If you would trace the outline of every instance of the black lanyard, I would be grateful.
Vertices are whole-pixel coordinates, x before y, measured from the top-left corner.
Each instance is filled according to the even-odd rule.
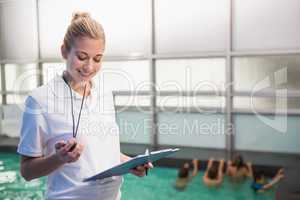
[[[76,131],[75,128],[75,119],[74,114],[73,101],[73,97],[72,90],[70,86],[64,76],[62,76],[64,81],[67,85],[69,89],[71,98],[71,110],[73,126],[72,128],[73,130],[73,138],[76,138],[79,125],[81,114],[82,109],[84,100],[85,99],[86,87],[87,86],[85,83],[84,91],[81,103],[81,105],[78,117],[76,128]]]

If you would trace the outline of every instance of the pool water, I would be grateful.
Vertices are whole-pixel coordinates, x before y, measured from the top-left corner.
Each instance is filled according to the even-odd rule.
[[[124,176],[124,183],[122,187],[122,200],[166,200],[170,199],[175,200],[197,200],[195,199],[207,200],[271,200],[275,199],[274,190],[271,190],[262,194],[257,194],[252,191],[250,187],[251,181],[247,180],[242,183],[232,183],[226,176],[221,187],[217,188],[207,188],[202,182],[203,172],[199,172],[197,176],[192,179],[185,191],[176,191],[173,186],[177,175],[177,169],[161,168],[156,167],[150,171],[148,176],[143,178],[136,177],[129,174]],[[38,200],[42,199],[45,192],[45,187],[46,179],[44,178],[39,179],[28,182],[21,178],[19,171],[19,156],[13,153],[0,153],[0,200]]]
[[[181,192],[176,190],[173,186],[177,175],[177,170],[168,168],[155,168],[149,172],[149,176],[144,178],[140,178],[129,175],[125,175],[124,182],[122,193],[123,199],[137,200],[141,199],[154,200],[166,200],[170,199],[175,200],[199,200],[197,199],[206,200],[275,200],[275,193],[273,189],[262,194],[255,194],[250,187],[251,181],[247,180],[242,183],[232,183],[227,176],[224,178],[224,182],[222,184],[219,188],[209,188],[204,185],[202,181],[203,171],[199,172],[197,176],[192,179],[185,190]]]
[[[20,175],[19,170],[19,156],[13,153],[0,153],[0,200],[38,200],[42,199],[45,192],[45,187],[46,179],[44,178],[34,180],[30,182],[26,182]]]

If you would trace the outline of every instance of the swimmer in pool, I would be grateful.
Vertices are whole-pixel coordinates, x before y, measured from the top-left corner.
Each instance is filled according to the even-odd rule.
[[[192,163],[193,167],[193,170],[191,175],[189,175],[189,171],[190,165],[188,162],[184,163],[182,167],[180,168],[178,172],[178,176],[174,187],[178,190],[184,190],[191,179],[197,175],[198,171],[198,165],[199,161],[197,159],[193,159]]]
[[[273,186],[277,183],[284,177],[284,173],[283,169],[279,169],[277,173],[270,182],[267,181],[263,172],[261,171],[256,172],[254,175],[254,179],[252,184],[251,187],[255,192],[263,192],[269,189],[273,188]]]
[[[223,159],[219,161],[219,162],[212,159],[211,158],[208,162],[207,168],[203,177],[203,181],[205,184],[206,185],[210,187],[217,187],[221,185],[223,180],[223,175],[224,161]]]
[[[238,154],[234,156],[232,161],[229,160],[227,163],[227,169],[226,173],[231,179],[232,180],[236,181],[243,180],[247,177],[253,177],[252,166],[251,162],[245,163],[243,157],[239,154]]]

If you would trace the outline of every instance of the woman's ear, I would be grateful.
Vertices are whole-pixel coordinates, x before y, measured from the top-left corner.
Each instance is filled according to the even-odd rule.
[[[67,59],[68,55],[68,52],[64,44],[62,45],[61,46],[61,54],[64,59]]]

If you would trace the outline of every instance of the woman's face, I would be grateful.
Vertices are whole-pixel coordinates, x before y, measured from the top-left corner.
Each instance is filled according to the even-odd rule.
[[[71,77],[73,82],[77,83],[89,81],[97,74],[101,67],[101,63],[104,51],[104,42],[100,39],[93,39],[86,37],[77,38],[69,51],[67,51],[63,45],[62,50],[62,56],[66,59],[67,63],[67,72]]]

